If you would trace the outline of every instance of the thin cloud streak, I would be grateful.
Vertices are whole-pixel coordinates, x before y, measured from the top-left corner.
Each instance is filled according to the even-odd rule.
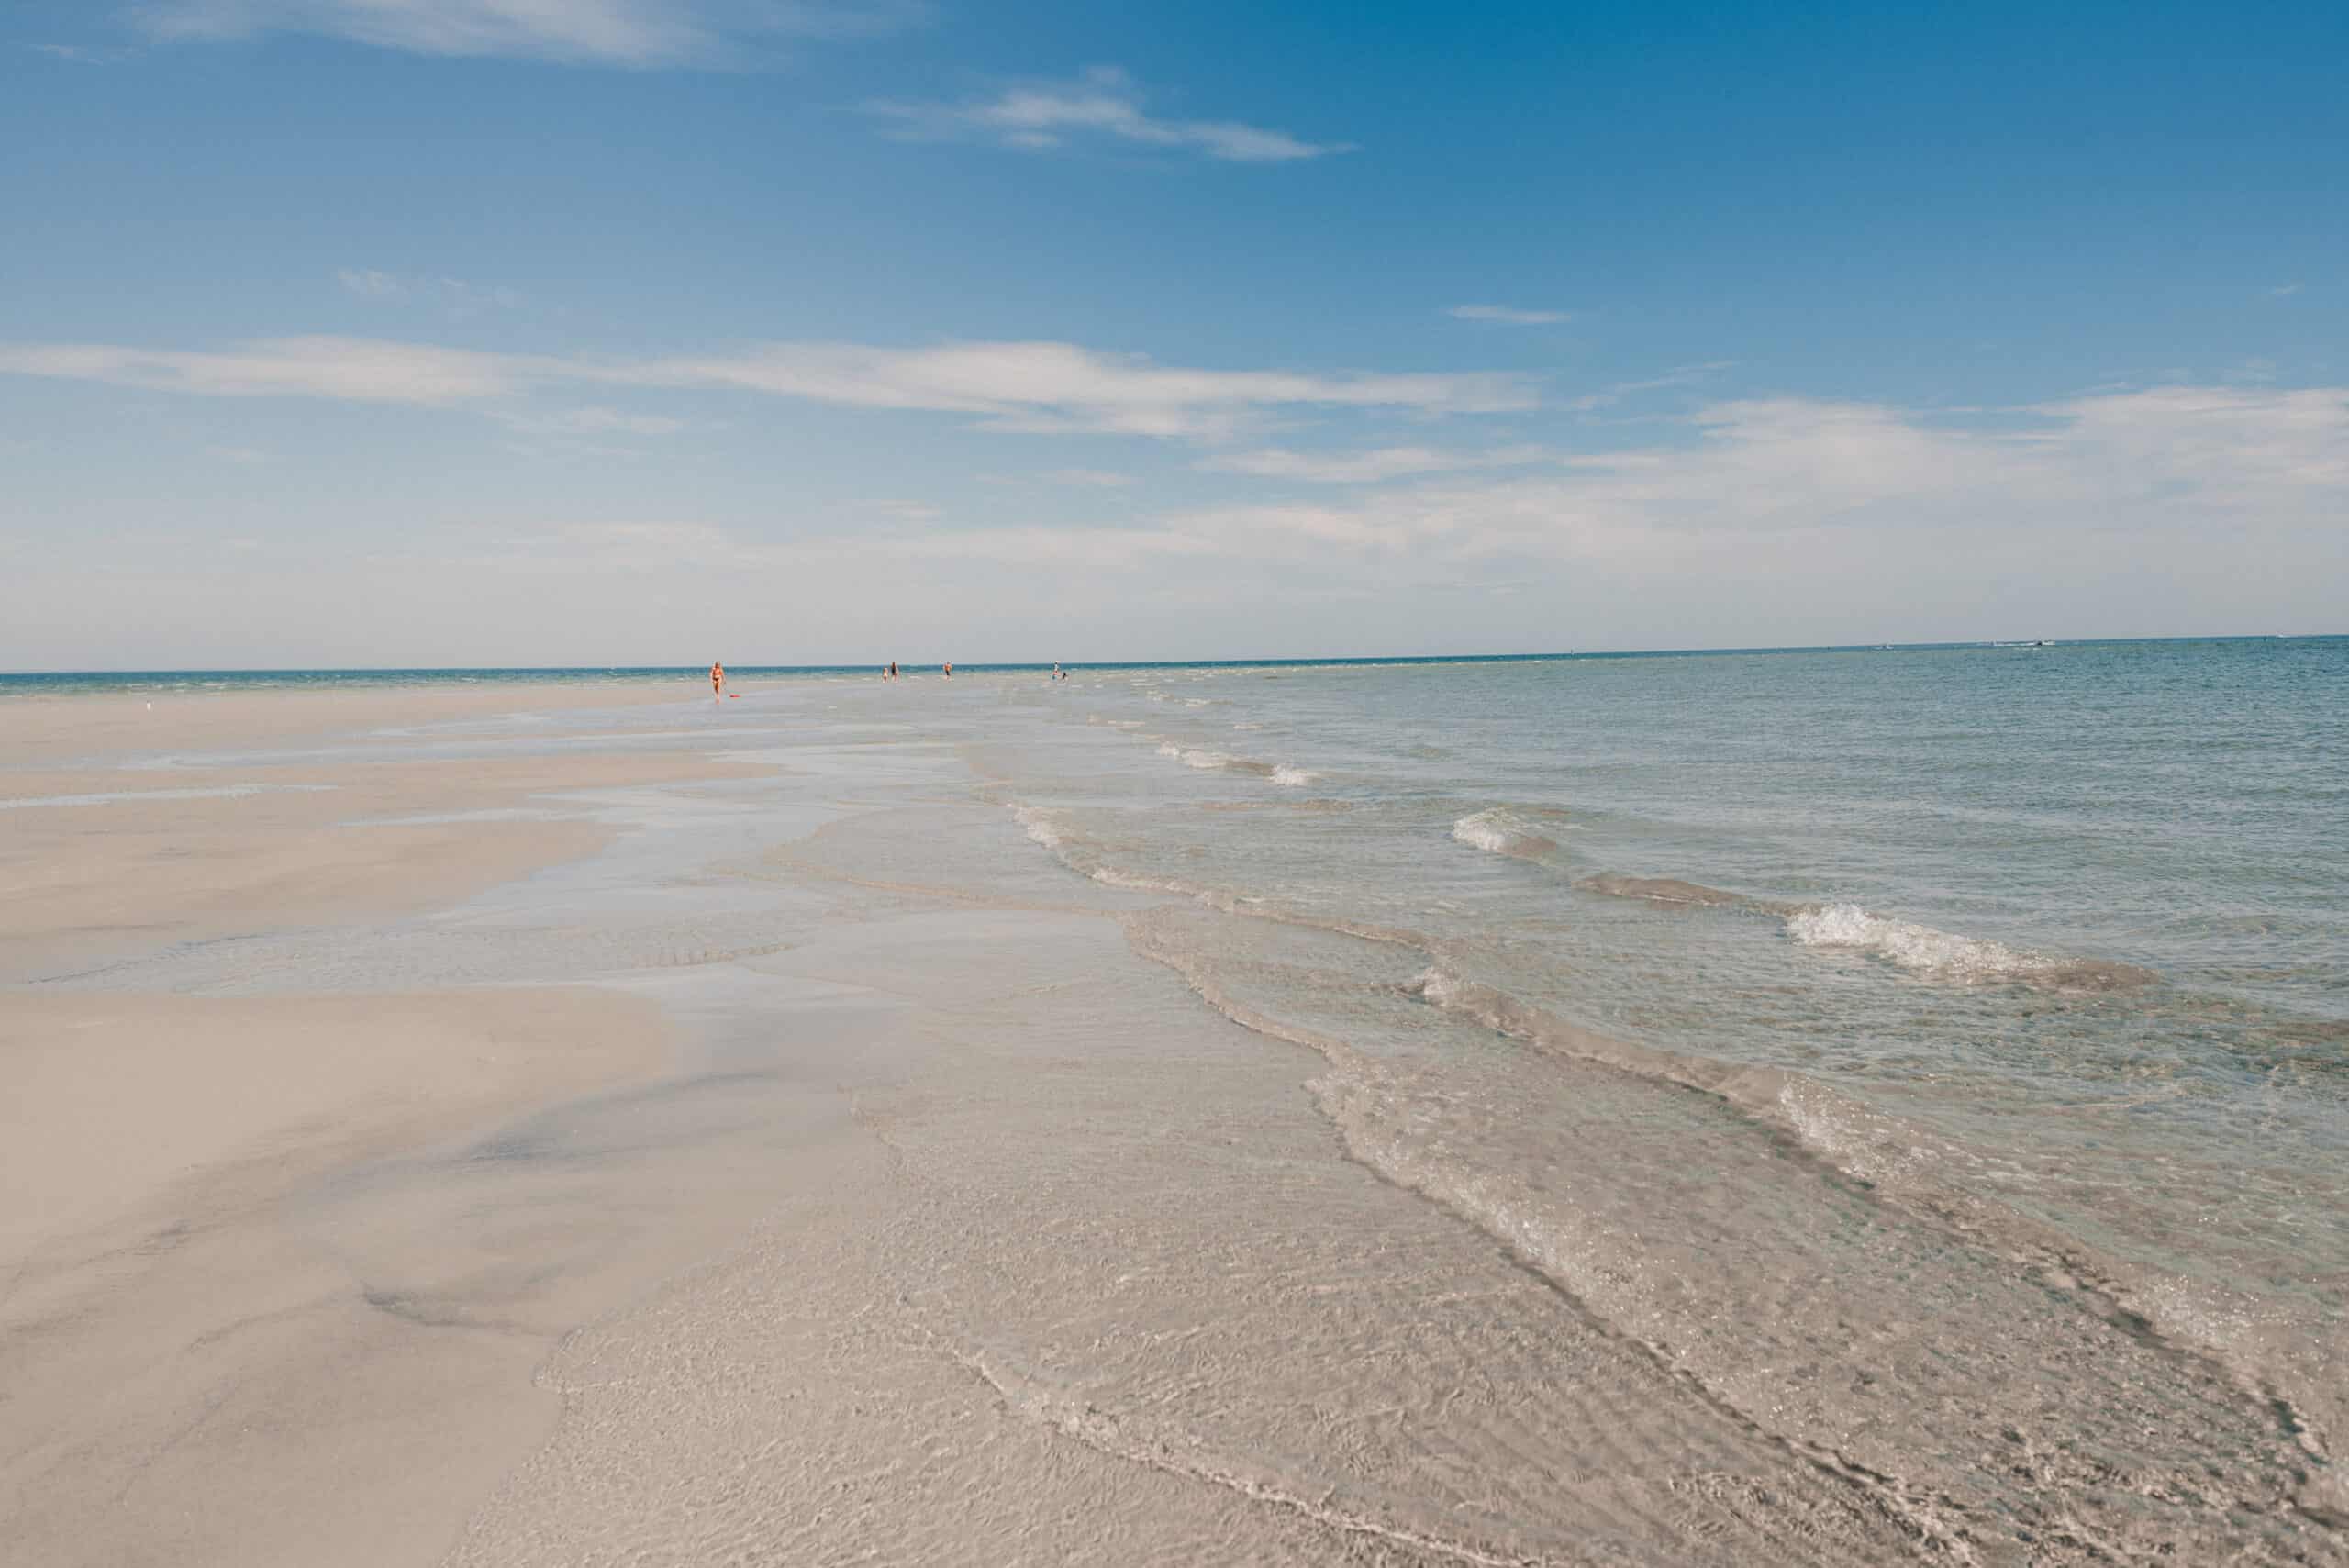
[[[567,63],[638,67],[721,64],[744,47],[770,39],[837,38],[892,31],[923,14],[912,0],[153,0],[132,10],[135,24],[158,41],[234,39],[275,32],[311,34],[385,49],[429,55],[524,58]]]
[[[480,285],[452,277],[407,277],[372,268],[339,269],[334,276],[346,292],[359,298],[377,303],[403,303],[418,300],[437,302],[462,315],[490,308],[509,309],[520,307],[526,301],[520,292],[502,286]]]
[[[473,569],[509,566],[541,572],[550,568],[591,573],[715,571],[743,573],[978,562],[1018,567],[1132,572],[1172,559],[1208,559],[1225,553],[1219,542],[1200,535],[1157,528],[1120,529],[1009,526],[918,531],[868,528],[783,540],[762,540],[705,522],[663,521],[567,524],[520,532],[462,557],[443,559],[438,564]]]
[[[533,388],[566,384],[691,391],[729,390],[852,406],[963,414],[993,429],[1052,433],[1108,433],[1213,440],[1230,439],[1282,407],[1386,408],[1432,416],[1524,411],[1539,403],[1533,383],[1514,374],[1334,373],[1192,369],[1057,342],[974,342],[910,350],[823,342],[770,343],[724,354],[625,361],[494,354],[380,339],[312,337],[261,340],[227,352],[190,352],[89,344],[0,344],[0,372],[217,396],[295,396],[443,406],[518,397]]]
[[[899,136],[908,139],[981,139],[1022,151],[1059,150],[1080,139],[1100,139],[1197,154],[1217,161],[1258,163],[1297,161],[1356,150],[1354,143],[1313,143],[1281,130],[1227,121],[1164,119],[1145,112],[1141,90],[1125,72],[1114,67],[1093,67],[1075,81],[1014,85],[990,98],[953,105],[875,101],[863,106],[867,113],[890,122]]]
[[[1641,393],[1674,389],[1696,384],[1734,366],[1735,361],[1721,361],[1675,367],[1655,376],[1614,384],[1598,391],[1566,400],[1559,406],[1573,412],[1586,413],[1613,406]]]
[[[1202,470],[1311,484],[1366,484],[1431,473],[1529,465],[1557,462],[1557,454],[1540,447],[1520,446],[1478,452],[1441,450],[1419,447],[1392,447],[1351,453],[1313,453],[1283,449],[1264,449],[1210,458],[1198,463]]]
[[[0,373],[99,383],[141,389],[228,397],[298,396],[367,403],[449,406],[514,395],[523,384],[518,373],[526,361],[487,353],[384,340],[317,336],[257,340],[228,352],[154,350],[97,344],[0,344]]]
[[[1110,354],[1058,342],[981,342],[899,350],[839,343],[782,343],[726,356],[676,358],[583,373],[638,386],[729,388],[858,406],[952,412],[975,416],[985,428],[1036,433],[1108,433],[1208,439],[1229,439],[1269,409],[1283,406],[1386,407],[1435,415],[1522,411],[1539,402],[1530,381],[1508,374],[1324,374],[1259,371],[1212,371],[1160,365],[1141,356]]]
[[[670,417],[635,414],[603,406],[584,406],[550,414],[501,413],[500,419],[519,434],[544,436],[619,435],[648,437],[674,435],[686,428],[685,421]]]
[[[1493,305],[1454,305],[1446,309],[1445,314],[1458,319],[1475,322],[1525,326],[1563,324],[1574,318],[1574,313],[1550,309],[1526,309]]]

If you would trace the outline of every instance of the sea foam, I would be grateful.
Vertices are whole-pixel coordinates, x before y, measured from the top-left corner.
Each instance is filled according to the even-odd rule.
[[[2155,978],[2150,972],[2128,964],[2052,955],[1875,915],[1855,903],[1843,902],[1799,908],[1786,915],[1786,929],[1794,940],[1806,947],[1855,951],[1879,957],[1921,976],[1962,983],[2021,982],[2085,989],[2113,989],[2147,983]]]
[[[1052,823],[1049,812],[1040,807],[1016,805],[1011,807],[1012,814],[1031,840],[1047,850],[1057,850],[1063,842],[1063,836]]]
[[[1493,853],[1535,861],[1556,851],[1558,845],[1506,807],[1496,806],[1474,813],[1453,822],[1451,836],[1459,842]]]

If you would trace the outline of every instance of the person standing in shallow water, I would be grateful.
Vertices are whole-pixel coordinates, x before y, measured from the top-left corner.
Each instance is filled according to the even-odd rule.
[[[722,700],[723,695],[724,672],[722,662],[714,662],[710,673],[714,702]]]
[[[951,678],[952,673],[952,667],[951,662],[942,664],[942,674],[944,678]]]

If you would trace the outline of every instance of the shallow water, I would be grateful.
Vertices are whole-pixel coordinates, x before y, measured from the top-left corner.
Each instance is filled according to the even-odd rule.
[[[596,1248],[602,1207],[658,1235],[710,1169],[796,1173],[754,1234],[568,1339],[545,1376],[570,1411],[555,1441],[475,1519],[460,1562],[679,1562],[736,1551],[829,1559],[1431,1562],[2343,1561],[2343,1300],[2349,1250],[2349,643],[2244,641],[1470,664],[1008,673],[898,684],[807,678],[727,706],[445,726],[399,741],[449,756],[679,748],[774,764],[772,778],[546,797],[619,832],[610,851],[433,916],[362,930],[284,932],[149,955],[56,984],[208,992],[595,981],[660,995],[696,1044],[672,1091],[540,1118],[453,1156],[467,1173],[643,1168],[563,1211]],[[478,1311],[433,1246],[399,1240],[382,1265],[387,1298]],[[873,1018],[851,1059],[804,1027],[811,986]],[[854,1159],[793,1163],[815,1102]],[[320,1195],[321,1213],[362,1212],[399,1166]]]
[[[2158,1347],[2218,1373],[2325,1458],[2349,1432],[2342,1357],[2349,1252],[2349,644],[2266,640],[1759,655],[1463,668],[1146,673],[1051,693],[1063,739],[979,749],[1033,836],[1101,882],[1184,895],[1195,906],[1161,951],[1252,1023],[1329,1044],[1331,1112],[1381,1169],[1468,1213],[1687,1369],[1780,1424],[1845,1419],[1815,1374],[1834,1359],[1884,1388],[1893,1377],[1840,1342],[1896,1334],[1982,1377],[1995,1344],[2053,1379],[2063,1329],[1977,1296],[1969,1270],[2011,1262]],[[1673,1131],[1642,1176],[1648,1102],[1638,1086],[1702,1093],[1705,1122]],[[1854,1190],[1882,1238],[1831,1218]],[[2312,1468],[2309,1506],[2340,1509],[2338,1483]],[[1274,769],[1310,772],[1304,788],[1269,788]],[[1938,1390],[1899,1419],[1940,1420]],[[1672,1256],[1670,1288],[1622,1284],[1649,1276]],[[2074,1396],[2110,1407],[2099,1371]],[[1360,1060],[1410,1062],[1356,1083]]]

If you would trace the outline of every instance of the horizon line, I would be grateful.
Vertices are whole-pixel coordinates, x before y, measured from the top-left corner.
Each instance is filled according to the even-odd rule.
[[[1228,667],[1528,662],[1591,659],[1819,652],[1911,651],[2025,646],[2075,646],[2183,642],[2327,640],[2349,638],[2349,632],[2263,632],[2035,639],[1972,639],[1926,641],[1565,650],[1545,651],[1417,654],[1279,655],[1217,658],[962,661],[893,661],[902,668],[924,670],[953,662],[969,671],[1093,670],[1185,667]],[[148,676],[558,674],[633,675],[706,673],[698,662],[685,664],[573,664],[329,665],[142,667],[0,670],[0,681]],[[866,660],[814,663],[738,663],[729,669],[743,673],[827,673],[883,669],[893,660]]]

